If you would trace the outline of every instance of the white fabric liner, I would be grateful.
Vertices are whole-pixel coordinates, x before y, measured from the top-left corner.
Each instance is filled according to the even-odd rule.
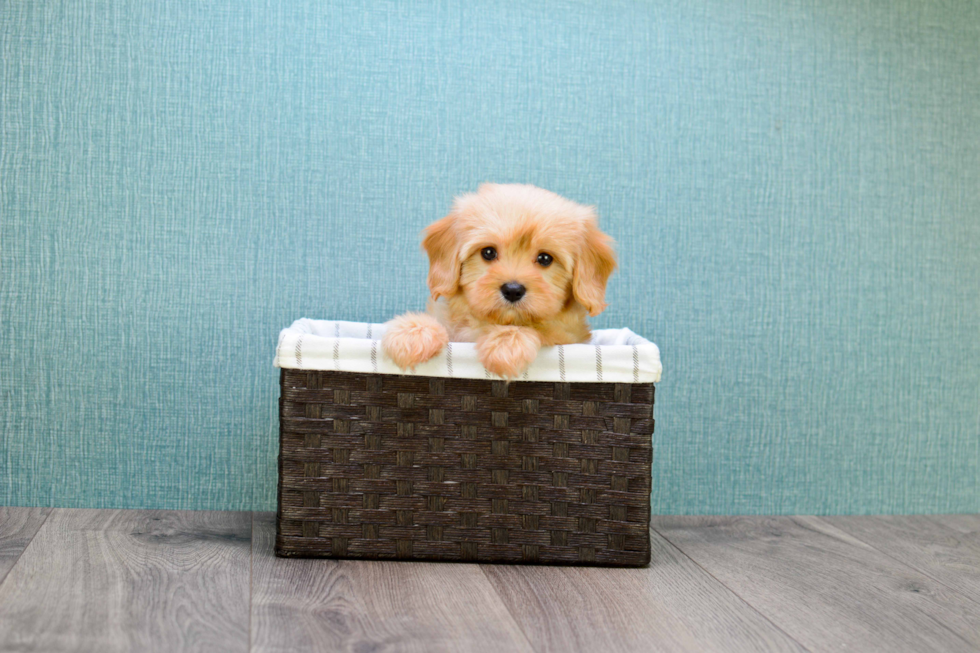
[[[410,371],[402,370],[384,355],[380,341],[385,332],[385,325],[301,318],[280,332],[274,365],[281,368],[311,370],[331,370],[364,373],[403,374],[418,376],[481,379],[500,379],[487,371],[479,361],[474,344],[454,342],[432,359]],[[660,379],[662,370],[659,348],[655,344],[627,329],[594,330],[590,343],[543,347],[535,360],[518,380],[557,382],[657,383]]]

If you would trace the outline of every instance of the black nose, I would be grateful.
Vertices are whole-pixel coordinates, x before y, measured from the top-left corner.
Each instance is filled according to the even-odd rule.
[[[509,282],[502,285],[500,289],[502,294],[506,300],[513,303],[518,301],[526,294],[526,288],[522,284],[515,282]]]

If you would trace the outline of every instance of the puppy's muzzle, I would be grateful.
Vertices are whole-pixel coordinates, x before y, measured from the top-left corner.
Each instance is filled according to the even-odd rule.
[[[502,296],[509,302],[514,303],[520,300],[526,293],[526,289],[524,285],[516,282],[509,282],[502,285],[500,289]]]

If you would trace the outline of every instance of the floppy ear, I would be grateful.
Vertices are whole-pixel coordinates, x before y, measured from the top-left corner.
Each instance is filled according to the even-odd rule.
[[[451,296],[457,292],[460,274],[459,247],[455,228],[456,216],[454,212],[428,226],[424,231],[423,246],[430,258],[430,267],[428,277],[428,283],[433,301],[441,296]]]
[[[594,219],[588,219],[581,249],[573,269],[572,291],[576,300],[586,308],[590,316],[597,316],[607,307],[604,300],[607,281],[616,267],[616,259],[612,239],[599,230]]]

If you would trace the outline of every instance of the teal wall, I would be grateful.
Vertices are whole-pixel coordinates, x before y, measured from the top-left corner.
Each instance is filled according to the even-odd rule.
[[[268,509],[274,505],[277,375],[271,364],[278,329],[300,316],[378,321],[423,304],[426,262],[418,247],[418,231],[446,211],[453,196],[486,180],[530,182],[598,207],[605,227],[620,242],[621,266],[597,326],[628,326],[661,344],[666,373],[658,391],[653,510],[666,513],[980,512],[980,3],[873,0],[689,0],[641,2],[350,3],[257,0],[7,1],[0,12],[0,246],[0,427],[0,504],[79,506]]]

